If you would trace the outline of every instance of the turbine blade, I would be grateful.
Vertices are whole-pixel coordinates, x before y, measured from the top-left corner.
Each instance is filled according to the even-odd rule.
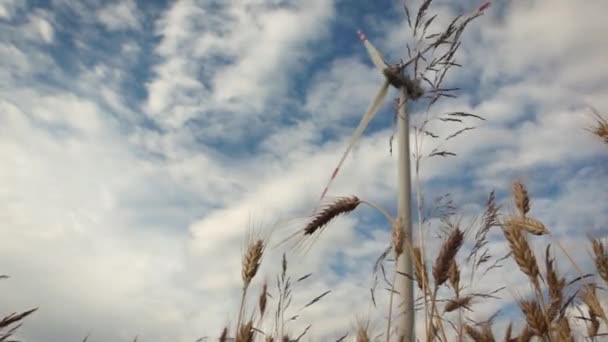
[[[381,56],[377,49],[371,44],[365,35],[360,29],[358,33],[360,39],[363,43],[365,47],[375,66],[382,72],[383,72],[383,70],[387,68],[387,66],[384,60]]]
[[[479,7],[478,12],[482,12],[486,10],[491,4],[491,1],[489,1],[485,3]]]
[[[352,148],[359,139],[368,125],[375,115],[379,109],[388,91],[390,83],[386,79],[376,96],[372,104],[368,110],[364,115],[361,120],[351,139],[349,144],[346,150],[343,154],[337,166],[334,170],[326,186],[321,195],[320,200],[324,198],[332,182],[337,175],[341,166],[345,160],[349,153]]]

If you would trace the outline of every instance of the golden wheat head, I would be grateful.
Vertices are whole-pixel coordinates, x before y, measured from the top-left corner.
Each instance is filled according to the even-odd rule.
[[[530,208],[530,201],[527,189],[526,188],[523,183],[517,180],[513,184],[513,192],[514,200],[516,207],[520,213],[523,218],[529,212]]]
[[[308,223],[304,229],[304,235],[313,235],[317,230],[321,229],[333,219],[342,214],[348,213],[354,210],[361,202],[357,196],[351,196],[347,197],[342,197],[337,199],[315,214],[312,220]]]
[[[463,242],[464,236],[463,232],[457,227],[451,232],[449,236],[444,242],[436,259],[433,269],[433,276],[435,280],[435,286],[437,287],[445,283],[449,276],[449,269],[455,257]]]

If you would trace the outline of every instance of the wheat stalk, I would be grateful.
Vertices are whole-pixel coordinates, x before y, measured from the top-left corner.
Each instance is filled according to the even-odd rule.
[[[446,282],[449,276],[449,269],[458,251],[462,245],[464,236],[460,228],[456,228],[451,233],[447,240],[445,240],[435,261],[433,268],[433,276],[435,280],[435,287],[439,287]]]
[[[491,331],[491,328],[489,324],[485,324],[481,331],[477,330],[469,325],[465,325],[465,330],[468,335],[473,341],[478,342],[495,342],[495,340]]]
[[[510,248],[514,259],[522,272],[526,274],[532,280],[534,284],[538,284],[539,269],[534,255],[530,247],[528,242],[521,229],[507,221],[503,227],[503,233],[508,242]]]
[[[239,327],[235,342],[253,342],[254,331],[253,328],[253,323],[254,322],[250,321],[244,324],[243,324]]]
[[[357,320],[356,331],[356,342],[370,342],[371,340],[369,332],[369,320]]]
[[[224,327],[220,336],[219,339],[220,342],[227,342],[228,340],[228,327]]]
[[[601,278],[608,284],[608,252],[600,240],[595,239],[592,241],[592,245],[594,254],[594,259],[597,271]]]
[[[505,332],[504,342],[509,342],[513,339],[511,339],[512,331],[512,322],[509,322],[509,323]]]
[[[395,256],[395,260],[398,260],[399,256],[403,253],[403,249],[405,240],[405,232],[403,219],[400,216],[392,225],[392,239],[393,249]],[[387,342],[391,341],[390,340],[390,334],[392,319],[392,311],[394,295],[394,286],[396,281],[397,271],[396,266],[393,273],[393,280],[391,286],[391,291],[389,301],[387,330],[386,335]]]
[[[462,297],[458,297],[453,299],[450,299],[447,303],[444,308],[444,312],[450,312],[463,308],[469,309],[469,308],[472,303],[473,297],[471,296],[466,296]]]
[[[267,281],[264,281],[261,292],[258,299],[258,305],[260,313],[260,320],[263,318],[266,310],[267,304],[268,292],[267,285]]]
[[[419,289],[425,292],[425,289],[428,289],[428,283],[427,279],[428,279],[426,271],[426,267],[423,259],[422,258],[422,252],[420,247],[414,247],[413,249],[415,270],[414,270],[417,283]]]
[[[325,207],[315,215],[313,219],[308,223],[304,229],[304,235],[311,235],[325,226],[333,219],[340,215],[353,211],[361,202],[357,196],[350,196],[336,199],[335,201]]]
[[[558,319],[556,327],[557,331],[558,341],[562,342],[573,342],[574,340],[569,322],[567,317],[563,316]]]
[[[392,226],[393,227],[392,232],[392,239],[393,249],[395,257],[395,260],[397,260],[403,252],[403,249],[406,236],[404,227],[404,223],[402,218],[398,218]]]
[[[254,239],[251,230],[248,237],[249,242],[245,253],[243,256],[241,267],[241,272],[243,283],[241,302],[236,327],[237,331],[235,335],[238,335],[241,328],[241,322],[245,307],[245,301],[248,289],[253,279],[257,274],[266,247],[266,243],[264,239]]]
[[[519,304],[522,311],[526,320],[528,326],[531,330],[536,336],[543,336],[547,333],[548,329],[545,317],[540,305],[535,301],[521,301]]]
[[[582,301],[586,304],[590,312],[595,316],[600,318],[604,320],[604,321],[608,326],[608,319],[604,311],[597,298],[596,291],[596,286],[593,282],[590,286],[585,288],[581,293],[581,297]]]
[[[433,320],[437,311],[438,313],[436,302],[437,294],[440,286],[446,282],[449,276],[449,269],[458,251],[462,245],[464,237],[463,233],[459,227],[455,227],[447,238],[443,243],[438,255],[433,266],[433,276],[435,281],[433,293],[431,299],[431,315],[430,313],[431,320]],[[447,342],[447,338],[442,320],[439,317],[437,320],[443,340]]]
[[[547,311],[547,315],[550,322],[554,319],[561,309],[562,305],[563,290],[565,286],[566,282],[564,278],[560,278],[558,275],[554,265],[554,259],[551,258],[550,253],[550,246],[547,246],[545,258],[546,276],[546,280],[548,288],[548,292],[550,301],[548,310]]]
[[[448,273],[448,278],[450,285],[453,289],[456,295],[456,297],[459,297],[460,275],[460,271],[457,263],[456,260],[452,260]]]
[[[258,239],[250,244],[243,258],[242,263],[242,278],[244,287],[248,287],[255,276],[259,268],[265,247],[264,241],[262,239]]]
[[[528,217],[513,217],[508,219],[504,222],[517,227],[520,229],[524,230],[529,233],[537,236],[546,235],[548,232],[544,224],[540,221],[536,219]]]
[[[513,184],[513,192],[514,200],[516,207],[520,213],[522,217],[526,216],[530,209],[530,201],[526,187],[517,179]]]

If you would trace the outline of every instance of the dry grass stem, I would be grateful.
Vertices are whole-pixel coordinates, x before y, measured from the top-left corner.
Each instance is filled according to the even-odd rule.
[[[0,322],[0,328],[4,328],[7,327],[12,324],[22,320],[26,317],[38,310],[38,308],[36,308],[23,312],[19,314],[13,313],[3,318]]]

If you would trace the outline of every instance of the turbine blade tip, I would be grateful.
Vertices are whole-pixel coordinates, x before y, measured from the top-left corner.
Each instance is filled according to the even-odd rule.
[[[363,30],[358,30],[357,33],[361,41],[366,41],[367,39],[365,35],[362,31]]]

